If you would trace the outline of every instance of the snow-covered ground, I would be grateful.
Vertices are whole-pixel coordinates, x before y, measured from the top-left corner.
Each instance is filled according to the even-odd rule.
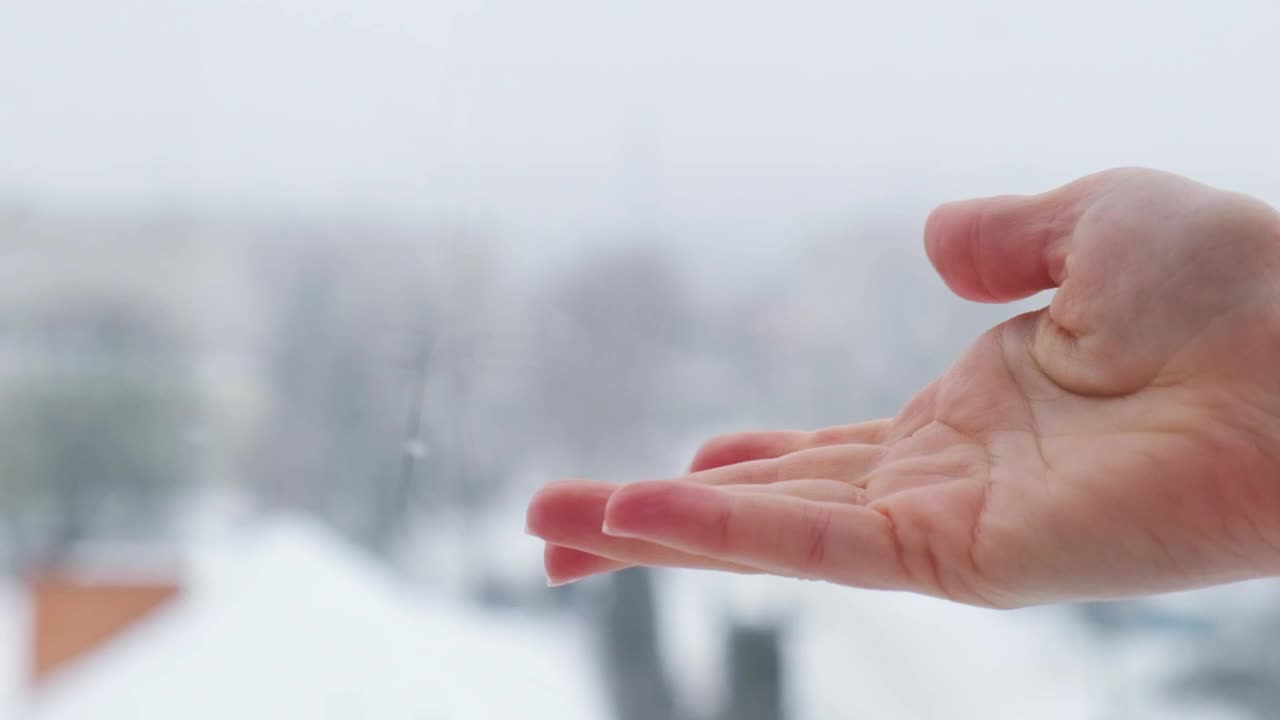
[[[0,621],[4,691],[0,693],[0,717],[39,720],[128,720],[296,718],[404,720],[484,720],[509,717],[596,720],[609,716],[581,626],[555,620],[476,610],[412,593],[322,528],[300,520],[277,520],[195,545],[188,559],[189,579],[185,596],[33,692],[22,689],[23,610],[15,592],[5,594]]]
[[[1222,720],[1240,717],[1205,704],[1171,699],[1165,690],[1174,674],[1186,668],[1201,649],[1196,634],[1164,626],[1129,633],[1101,632],[1081,621],[1081,613],[1060,605],[1009,611],[988,610],[910,594],[868,591],[787,579],[689,571],[659,571],[656,582],[660,643],[669,678],[702,717],[711,717],[725,690],[725,631],[730,621],[775,623],[783,629],[784,688],[790,720],[841,720],[845,718],[884,720],[919,720],[979,717],[988,720],[1125,718],[1129,720]],[[1280,584],[1258,581],[1164,596],[1143,601],[1153,613],[1209,624],[1254,622],[1280,595]],[[483,536],[487,553],[499,559],[492,567],[520,587],[532,566],[540,562],[541,543],[516,532],[524,504],[513,499],[493,506],[492,517],[472,528],[471,538]]]
[[[451,596],[414,589],[325,529],[294,517],[201,531],[185,553],[186,585],[182,598],[33,691],[23,687],[26,606],[18,588],[0,585],[0,717],[27,720],[111,720],[309,718],[344,720],[464,720],[518,717],[523,719],[606,720],[612,717],[586,619],[554,612],[480,609]],[[1216,720],[1235,717],[1206,707],[1173,704],[1160,693],[1161,683],[1196,647],[1186,636],[1162,631],[1104,638],[1058,606],[999,613],[926,598],[767,578],[673,571],[658,573],[659,639],[670,677],[684,696],[708,718],[724,692],[724,632],[728,621],[778,623],[783,629],[787,720],[982,718],[1157,718]],[[1275,600],[1275,583],[1256,583],[1162,598],[1154,604],[1183,617],[1225,617],[1245,622]],[[516,580],[526,580],[541,544],[503,523],[484,546]]]
[[[1110,718],[1179,720],[1216,720],[1239,717],[1216,707],[1172,700],[1164,690],[1173,673],[1184,667],[1197,646],[1187,634],[1164,630],[1109,636],[1093,631],[1061,605],[997,612],[909,594],[866,591],[773,578],[745,577],[677,571],[662,574],[659,605],[666,621],[661,644],[671,663],[670,674],[704,710],[721,694],[723,633],[727,619],[776,624],[784,628],[785,688],[790,720],[837,720],[859,718],[919,720],[971,717],[992,720]],[[1275,584],[1255,583],[1162,597],[1151,604],[1188,617],[1211,617],[1244,612],[1275,597]]]

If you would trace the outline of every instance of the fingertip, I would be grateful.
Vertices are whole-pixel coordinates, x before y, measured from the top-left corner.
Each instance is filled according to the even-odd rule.
[[[611,496],[605,507],[601,531],[615,537],[650,539],[663,536],[671,528],[705,520],[707,509],[719,501],[722,493],[718,488],[673,480],[657,480],[633,483],[622,487]]]
[[[657,480],[630,483],[619,488],[609,499],[605,506],[602,522],[602,529],[607,534],[616,536],[626,532],[639,522],[660,513],[665,505],[669,504],[664,499],[675,483],[671,481]]]
[[[950,221],[950,217],[953,213],[952,206],[956,203],[944,203],[934,208],[926,218],[924,233],[924,242],[927,256],[936,269],[941,269],[941,265],[944,261],[941,256],[943,245],[941,241],[943,230]]]
[[[547,543],[544,552],[544,566],[548,585],[554,587],[577,581],[593,575],[617,570],[628,566],[623,563],[572,548]]]
[[[548,484],[536,491],[530,500],[526,509],[526,532],[546,540],[564,539],[585,529],[596,530],[605,504],[617,486],[608,483],[586,480],[563,480]]]
[[[935,270],[950,290],[957,295],[965,299],[978,302],[996,302],[995,298],[985,286],[979,273],[977,255],[981,218],[979,202],[970,200],[942,204],[931,212],[926,221],[924,236],[926,253]]]
[[[661,512],[661,497],[669,483],[662,481],[646,481],[625,485],[611,496],[604,509],[601,528],[602,534],[622,538],[641,537],[643,528],[651,523],[651,517]]]
[[[610,522],[607,518],[601,522],[601,533],[606,536],[614,538],[625,539],[631,539],[641,537],[618,527]]]
[[[546,485],[540,488],[531,496],[526,506],[525,533],[535,536],[543,537],[552,525],[556,507],[557,498],[561,493],[558,482]]]
[[[937,207],[926,220],[925,237],[926,251],[935,269],[950,289],[959,296],[975,302],[1000,303],[1020,299],[1057,285],[1051,266],[1060,254],[1060,241],[1069,236],[1076,217],[1073,204],[1067,203],[1055,192],[1037,196],[1007,195],[948,203]]]
[[[783,431],[750,431],[716,436],[708,440],[699,448],[689,468],[690,473],[699,472],[749,461],[777,457],[791,450],[791,433]]]
[[[524,533],[541,538],[548,524],[546,503],[541,490],[529,500],[527,504]]]
[[[696,452],[687,469],[689,473],[698,472],[723,466],[732,462],[726,458],[728,454],[724,448],[726,441],[723,436],[718,436],[703,443]]]

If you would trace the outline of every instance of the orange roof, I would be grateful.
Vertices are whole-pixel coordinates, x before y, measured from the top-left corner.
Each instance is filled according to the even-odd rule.
[[[179,592],[178,583],[164,580],[130,580],[88,579],[69,574],[48,573],[37,576],[29,582],[32,608],[31,652],[28,675],[28,684],[35,686],[60,669],[115,637],[139,620],[171,601]]]

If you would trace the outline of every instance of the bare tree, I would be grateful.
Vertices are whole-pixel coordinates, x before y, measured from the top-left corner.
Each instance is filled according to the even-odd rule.
[[[422,428],[426,458],[423,468],[430,476],[426,491],[431,502],[460,510],[473,517],[504,483],[513,457],[512,440],[518,433],[504,421],[511,398],[505,397],[504,374],[512,371],[499,358],[511,329],[503,301],[507,298],[496,257],[485,237],[470,235],[459,237],[455,232],[449,245],[432,251],[426,300],[435,328],[424,339],[425,365]]]
[[[607,674],[606,681],[612,698],[617,720],[678,720],[684,717],[663,669],[663,662],[656,642],[657,612],[655,607],[651,573],[647,569],[634,568],[614,574],[605,587],[599,621],[599,629]]]
[[[198,405],[183,337],[158,314],[121,293],[84,291],[59,293],[11,312],[4,324],[8,366],[0,394],[0,481],[4,486],[4,516],[17,545],[18,563],[55,562],[67,549],[87,539],[163,532],[170,506],[192,482],[196,464],[188,435]]]
[[[679,362],[693,344],[698,314],[678,269],[662,252],[645,246],[610,249],[584,258],[551,283],[538,309],[546,321],[532,340],[532,411],[538,415],[537,431],[542,445],[556,450],[580,472],[614,475],[653,470],[656,454],[677,434],[686,418],[683,389],[674,386]]]
[[[720,714],[720,720],[781,720],[784,716],[782,653],[780,643],[780,629],[774,624],[761,625],[735,622],[730,628],[728,638],[728,694]]]
[[[268,506],[301,509],[322,517],[382,555],[392,555],[411,524],[445,510],[475,511],[501,484],[505,458],[492,452],[484,433],[496,423],[486,417],[492,397],[484,360],[497,283],[486,252],[463,252],[426,237],[362,228],[347,228],[337,238],[327,234],[285,246],[269,265],[267,274],[275,316],[271,324],[267,373],[274,399],[252,454],[249,476],[253,490]]]
[[[692,340],[697,315],[678,268],[657,249],[636,245],[588,255],[550,282],[539,310],[551,319],[545,331],[531,336],[533,412],[539,417],[530,427],[544,447],[577,471],[617,477],[641,470],[652,472],[661,451],[684,418],[683,389],[674,385],[677,364]],[[616,713],[619,720],[653,720],[681,717],[654,642],[657,624],[649,570],[635,569],[616,574],[607,580],[605,606],[599,616],[603,652]]]
[[[247,476],[250,490],[269,507],[307,511],[325,519],[378,552],[387,552],[406,522],[407,504],[399,468],[405,408],[410,399],[414,358],[404,350],[429,334],[425,313],[413,324],[410,311],[424,312],[413,301],[412,276],[396,263],[390,247],[370,241],[360,244],[319,241],[286,249],[271,268],[273,320],[269,339],[267,373],[273,400],[252,452]]]

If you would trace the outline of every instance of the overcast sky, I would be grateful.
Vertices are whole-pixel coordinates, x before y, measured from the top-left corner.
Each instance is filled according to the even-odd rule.
[[[532,247],[651,226],[688,242],[777,244],[869,214],[888,212],[917,217],[933,203],[955,196],[1041,189],[1094,170],[1121,164],[1151,164],[1280,200],[1280,4],[1272,2],[1126,2],[1087,0],[1048,4],[1015,0],[828,2],[529,0],[116,0],[0,0],[0,196],[73,207],[164,206],[419,218],[465,217]]]

